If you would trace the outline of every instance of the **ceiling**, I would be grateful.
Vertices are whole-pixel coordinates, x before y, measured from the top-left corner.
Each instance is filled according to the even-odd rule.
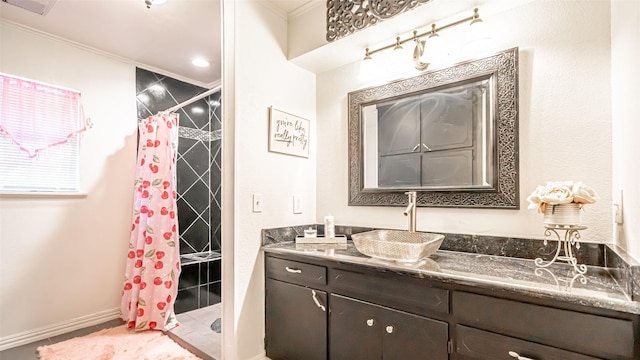
[[[154,71],[173,76],[178,79],[206,87],[212,87],[220,83],[221,75],[221,22],[220,0],[169,0],[163,4],[153,5],[147,9],[144,0],[9,0],[16,2],[43,4],[52,2],[50,9],[44,16],[7,3],[0,3],[0,19],[51,34],[89,47]],[[267,3],[283,14],[288,14],[305,5],[316,0],[267,0]],[[192,65],[191,60],[195,57],[202,57],[212,64],[207,68],[198,68]]]

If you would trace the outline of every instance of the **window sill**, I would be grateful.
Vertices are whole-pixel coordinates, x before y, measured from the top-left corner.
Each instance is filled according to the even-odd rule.
[[[17,198],[26,197],[32,198],[34,197],[53,198],[57,197],[64,198],[84,198],[88,196],[88,193],[84,192],[52,192],[30,191],[0,191],[0,197],[13,197]]]

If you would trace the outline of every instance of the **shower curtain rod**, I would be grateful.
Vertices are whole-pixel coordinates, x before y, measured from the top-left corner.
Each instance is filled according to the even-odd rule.
[[[218,91],[222,87],[219,85],[206,91],[187,100],[166,110],[160,112],[166,112],[170,113],[201,99]]]

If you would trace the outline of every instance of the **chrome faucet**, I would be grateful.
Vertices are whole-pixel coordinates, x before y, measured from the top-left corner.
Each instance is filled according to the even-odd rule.
[[[408,217],[408,232],[416,232],[416,192],[414,191],[404,193],[408,196],[408,205],[403,214]]]

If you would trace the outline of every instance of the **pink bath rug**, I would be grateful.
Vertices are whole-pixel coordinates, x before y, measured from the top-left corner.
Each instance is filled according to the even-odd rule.
[[[104,329],[85,336],[71,339],[50,345],[38,347],[38,352],[41,360],[202,360],[180,346],[161,331],[147,331],[137,332],[127,329],[126,325]]]

